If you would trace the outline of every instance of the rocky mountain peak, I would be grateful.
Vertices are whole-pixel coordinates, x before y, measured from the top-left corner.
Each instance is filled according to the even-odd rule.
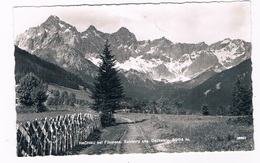
[[[60,20],[58,16],[54,15],[50,15],[49,18],[49,19],[53,19]]]
[[[97,31],[96,27],[92,25],[91,25],[87,28],[86,32]]]
[[[226,38],[222,41],[229,42],[233,41],[229,38]]]
[[[125,27],[121,27],[117,32],[117,33],[121,34],[132,33]]]
[[[60,21],[59,17],[55,16],[56,15],[51,15],[51,17],[50,15],[44,23],[48,24],[52,24]]]
[[[111,34],[109,38],[109,41],[114,44],[120,46],[120,44],[131,46],[132,44],[136,44],[137,41],[135,35],[129,31],[126,27],[122,27],[116,32]]]
[[[97,37],[102,40],[102,38],[100,38],[104,36],[104,38],[106,34],[98,30],[94,25],[90,25],[85,31],[81,33],[82,35],[88,37],[93,37],[91,38],[95,40],[98,39]],[[89,35],[91,36],[88,36]]]
[[[195,45],[196,52],[197,51],[205,50],[210,46],[208,45],[204,42],[200,42],[196,44]]]
[[[44,29],[48,31],[55,32],[53,33],[60,32],[58,33],[62,32],[66,32],[70,31],[74,33],[78,33],[77,29],[73,26],[61,20],[60,19],[59,17],[52,15],[49,17],[48,17],[46,21],[40,25],[40,28]]]
[[[117,32],[110,34],[113,36],[117,36],[119,38],[125,38],[123,37],[128,38],[134,38],[136,41],[135,35],[129,31],[126,27],[121,27]]]
[[[158,39],[153,40],[152,43],[154,44],[158,44],[164,46],[170,46],[168,45],[172,44],[172,42],[163,36],[164,37],[162,37]]]

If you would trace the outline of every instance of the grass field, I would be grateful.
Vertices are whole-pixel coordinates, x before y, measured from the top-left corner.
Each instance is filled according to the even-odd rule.
[[[82,100],[84,100],[91,101],[90,96],[90,91],[88,90],[77,90],[64,87],[56,85],[49,84],[48,87],[49,92],[51,90],[58,90],[61,94],[61,92],[66,91],[69,93],[74,93],[76,94],[76,98]]]
[[[246,151],[254,149],[253,132],[253,126],[242,123],[236,122],[237,117],[231,117],[225,116],[221,117],[215,116],[182,115],[160,115],[156,114],[152,115],[138,114],[124,114],[122,116],[134,119],[138,121],[146,119],[142,124],[139,124],[143,130],[146,135],[152,139],[158,139],[177,140],[170,143],[165,144],[163,148],[166,148],[167,152],[191,152],[214,151]],[[158,145],[156,142],[154,145]]]
[[[87,107],[82,107],[84,106],[78,107],[74,107],[64,106],[64,109],[62,109],[50,111],[39,113],[17,113],[17,116],[16,123],[26,123],[27,121],[31,121],[37,119],[39,120],[43,118],[47,118],[59,116],[68,114],[81,113],[93,113],[95,112]]]

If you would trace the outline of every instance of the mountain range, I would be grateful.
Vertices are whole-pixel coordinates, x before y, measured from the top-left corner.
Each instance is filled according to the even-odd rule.
[[[215,72],[220,72],[236,65],[249,58],[251,54],[251,44],[240,39],[232,40],[228,38],[218,42],[208,45],[204,42],[195,44],[179,43],[174,43],[164,37],[153,40],[138,41],[133,33],[123,26],[117,31],[110,34],[99,31],[92,25],[83,32],[78,32],[75,27],[61,20],[56,16],[50,16],[45,22],[38,26],[30,28],[24,33],[18,36],[15,41],[15,45],[50,62],[54,63],[67,70],[77,74],[84,78],[91,76],[95,76],[94,71],[99,62],[98,54],[102,52],[103,45],[108,39],[112,52],[116,58],[118,67],[126,77],[133,73],[143,79],[147,79],[151,80],[160,81],[167,83],[172,83],[180,81],[188,81],[211,69]]]
[[[100,60],[98,56],[102,51],[106,40],[108,40],[112,52],[117,60],[116,65],[119,70],[123,85],[125,85],[127,95],[131,97],[156,98],[163,96],[174,97],[178,96],[186,90],[194,90],[209,80],[216,75],[236,67],[251,58],[251,43],[240,39],[234,39],[226,38],[210,45],[204,42],[196,43],[174,43],[164,37],[153,40],[137,40],[134,34],[124,27],[113,33],[106,33],[98,30],[95,26],[91,25],[85,31],[80,32],[73,26],[52,15],[44,22],[36,27],[31,27],[15,39],[15,45],[24,50],[46,61],[54,64],[78,76],[88,83],[91,83],[96,75]]]

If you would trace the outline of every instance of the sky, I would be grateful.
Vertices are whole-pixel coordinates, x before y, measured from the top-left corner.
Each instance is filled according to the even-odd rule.
[[[143,4],[121,5],[115,5],[91,6],[87,5],[77,6],[62,6],[52,7],[48,6],[34,7],[17,7],[13,8],[13,17],[14,37],[23,32],[30,27],[36,27],[42,23],[51,15],[56,15],[62,20],[76,27],[79,32],[86,30],[90,25],[94,25],[99,30],[103,32],[110,33],[116,32],[121,27],[125,27],[135,34],[137,40],[151,40],[163,37],[165,37],[175,43],[179,42],[186,43],[198,43],[203,41],[209,44],[228,38],[235,39],[242,39],[246,41],[251,41],[251,14],[250,10],[251,6],[250,2],[232,2],[226,3],[222,2],[218,3],[195,3],[173,4]]]

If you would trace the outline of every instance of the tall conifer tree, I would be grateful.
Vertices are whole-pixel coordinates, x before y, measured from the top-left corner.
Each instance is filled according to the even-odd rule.
[[[111,54],[111,50],[109,50],[109,45],[107,40],[104,46],[105,46],[102,53],[99,56],[102,62],[100,63],[98,71],[98,77],[97,75],[96,80],[94,83],[94,89],[93,89],[91,98],[93,99],[93,103],[92,108],[97,111],[100,111],[103,115],[107,115],[111,118],[114,111],[120,108],[120,104],[121,100],[124,96],[124,90],[120,79],[118,74],[118,70],[115,67],[115,61],[114,55]]]

